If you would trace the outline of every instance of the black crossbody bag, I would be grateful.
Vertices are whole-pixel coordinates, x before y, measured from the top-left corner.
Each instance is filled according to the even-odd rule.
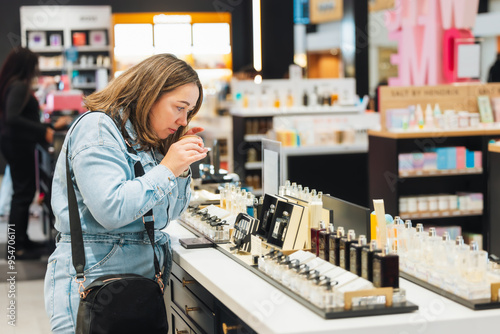
[[[143,333],[168,333],[168,324],[163,293],[164,287],[159,263],[155,252],[154,219],[152,208],[143,217],[143,221],[153,249],[155,276],[155,280],[136,274],[121,274],[105,275],[98,278],[85,288],[83,284],[86,280],[84,273],[85,261],[84,245],[76,195],[69,170],[68,148],[66,154],[66,168],[72,254],[73,265],[76,271],[75,281],[79,284],[80,303],[78,309],[76,328],[76,334]],[[144,175],[144,169],[139,161],[134,164],[135,177]],[[126,141],[128,153],[137,154],[133,148]],[[68,147],[71,140],[68,139]]]

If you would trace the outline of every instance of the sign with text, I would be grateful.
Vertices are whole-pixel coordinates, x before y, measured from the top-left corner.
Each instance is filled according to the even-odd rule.
[[[309,9],[310,15],[310,23],[315,24],[338,20],[342,19],[343,15],[343,0],[310,0],[310,5]]]

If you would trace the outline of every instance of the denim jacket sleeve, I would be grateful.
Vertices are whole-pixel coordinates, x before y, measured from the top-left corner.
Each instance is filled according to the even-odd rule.
[[[165,226],[169,220],[178,216],[187,206],[190,197],[189,184],[190,178],[184,179],[176,178],[168,168],[162,165],[155,165],[145,152],[140,152],[136,155],[127,152],[124,140],[117,127],[109,117],[101,113],[95,113],[95,115],[87,115],[73,131],[69,145],[70,166],[74,183],[79,201],[79,209],[82,206],[88,210],[94,220],[107,230],[114,230],[125,226],[139,219],[152,208],[155,215],[155,227]],[[135,177],[133,166],[137,160],[143,164],[145,175],[140,177]],[[81,214],[86,215],[84,209]]]

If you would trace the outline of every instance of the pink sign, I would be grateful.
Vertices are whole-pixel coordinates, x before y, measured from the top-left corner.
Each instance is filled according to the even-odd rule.
[[[386,24],[389,31],[389,38],[398,42],[398,54],[391,56],[391,62],[398,66],[398,77],[389,79],[389,86],[413,86],[434,85],[456,82],[456,45],[462,41],[464,37],[473,37],[470,31],[475,22],[479,0],[396,0],[394,9],[386,12]]]

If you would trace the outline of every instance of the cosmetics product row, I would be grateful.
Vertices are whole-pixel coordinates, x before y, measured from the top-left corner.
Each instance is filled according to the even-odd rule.
[[[392,252],[399,255],[400,270],[408,274],[467,300],[491,299],[491,288],[492,284],[500,282],[500,267],[497,263],[488,261],[488,253],[480,249],[476,241],[472,241],[469,245],[465,244],[462,236],[457,236],[454,241],[446,231],[441,237],[436,234],[436,229],[432,227],[425,231],[422,224],[417,224],[414,229],[410,220],[404,221],[397,216],[388,230],[389,234],[388,239],[392,247]]]
[[[345,267],[335,265],[318,257],[313,253],[300,250],[286,256],[278,250],[272,250],[268,253],[258,258],[258,269],[285,287],[321,309],[327,310],[340,311],[345,309],[345,293],[348,292],[369,290],[386,285],[391,288],[396,287],[393,291],[392,303],[399,304],[406,302],[405,290],[397,288],[399,278],[397,268],[397,261],[393,255],[389,260],[388,254],[378,252],[374,253],[372,262],[377,271],[371,280],[361,277],[359,272],[350,270]],[[372,297],[368,295],[358,299],[356,305],[371,306],[385,303],[385,299],[378,297],[376,291]],[[389,267],[394,271],[389,274]],[[352,252],[357,253],[353,246]],[[388,280],[384,279],[393,276]]]
[[[495,108],[495,112],[492,111],[492,106],[489,96],[478,96],[478,105],[479,113],[464,110],[460,111],[449,109],[441,111],[439,104],[435,104],[434,108],[428,103],[424,110],[420,104],[415,105],[411,105],[406,108],[392,109],[387,109],[386,126],[392,131],[417,131],[422,130],[426,131],[445,130],[470,129],[479,129],[484,125],[499,122],[500,113],[498,112],[496,103],[492,104]]]

